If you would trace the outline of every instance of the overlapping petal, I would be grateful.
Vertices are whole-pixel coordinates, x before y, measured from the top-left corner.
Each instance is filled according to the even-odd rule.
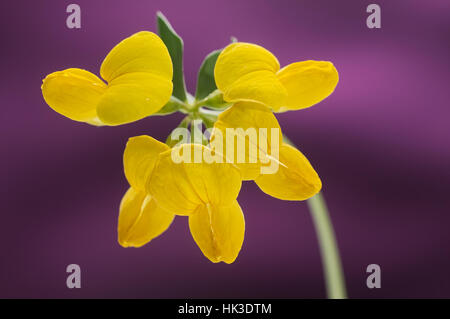
[[[96,125],[118,125],[132,122],[141,119],[154,113],[161,109],[169,100],[172,92],[172,62],[167,49],[163,42],[156,34],[149,32],[139,32],[124,40],[112,49],[105,59],[101,67],[101,76],[108,82],[108,86],[95,75],[87,71],[79,69],[69,69],[50,74],[43,80],[42,91],[45,100],[50,107],[59,113],[74,120]]]
[[[179,215],[191,215],[200,205],[204,205],[208,203],[215,206],[220,206],[227,205],[237,198],[241,185],[241,176],[239,170],[233,164],[227,163],[206,163],[203,159],[204,154],[209,151],[205,146],[198,144],[183,144],[161,154],[157,165],[147,184],[147,191],[157,200],[158,204],[167,210]],[[185,159],[176,158],[181,156]]]
[[[128,140],[124,153],[123,159],[125,175],[130,185],[136,189],[143,191],[145,190],[147,181],[152,173],[158,160],[159,154],[171,149],[166,144],[162,143],[151,137],[146,135],[133,137]]]
[[[138,247],[146,243],[163,232],[171,223],[174,215],[188,215],[192,235],[202,251],[212,262],[222,262],[230,263],[235,260],[241,248],[244,236],[245,222],[239,205],[236,200],[241,186],[241,176],[237,167],[229,163],[206,162],[204,159],[207,154],[211,155],[211,149],[199,144],[183,144],[170,149],[164,144],[148,136],[139,136],[130,139],[125,149],[124,156],[125,175],[132,186],[122,200],[119,219],[119,241],[122,246],[133,246]]]
[[[151,196],[147,195],[144,191],[139,191],[131,187],[124,196],[121,203],[120,208],[118,227],[118,242],[124,247],[140,247],[163,233],[170,225],[174,219],[174,215],[162,209]]]
[[[233,43],[225,48],[218,58],[215,68],[215,79],[218,89],[223,92],[224,99],[230,102],[245,101],[256,101],[266,105],[276,112],[281,112],[309,107],[323,100],[333,92],[338,82],[338,75],[337,71],[331,62],[321,61],[308,61],[293,63],[279,70],[279,63],[272,54],[261,46],[247,43]]]
[[[158,111],[169,101],[172,90],[172,81],[150,73],[130,73],[121,76],[109,83],[107,91],[97,105],[97,111],[99,119],[104,123],[108,125],[118,125],[133,122],[148,116]]]
[[[260,46],[248,43],[238,43],[229,44],[221,53],[217,59],[214,72],[216,84],[222,88],[225,89],[234,84],[240,77],[259,71],[268,71],[275,74],[280,68],[278,60],[271,52]]]
[[[247,43],[233,43],[226,47],[219,56],[216,63],[214,73],[217,87],[223,92],[224,99],[230,102],[243,101],[241,100],[257,101],[275,107],[282,107],[286,102],[287,96],[287,92],[276,77],[276,73],[280,67],[279,63],[275,56],[267,50],[260,46]]]
[[[238,203],[235,199],[230,205],[222,206],[217,206],[209,204],[199,206],[193,214],[189,218],[189,225],[191,233],[195,241],[205,256],[210,260],[215,263],[222,261],[229,264],[234,262],[240,251],[243,243],[245,230],[245,223],[243,213]]]
[[[166,46],[159,36],[151,32],[145,31],[141,31],[123,40],[112,49],[106,57],[101,65],[100,74],[106,81],[110,82],[125,74],[144,72],[159,76],[163,78],[171,80],[173,71],[170,56]]]
[[[277,120],[271,111],[264,104],[253,102],[238,102],[219,115],[214,127],[211,137],[211,144],[216,147],[219,143],[222,145],[220,150],[230,162],[234,163],[239,167],[243,180],[251,180],[260,175],[261,165],[267,165],[271,154],[272,145],[278,149],[282,141],[281,129]],[[220,138],[220,142],[215,140]]]
[[[222,137],[224,145],[223,154],[238,166],[244,180],[254,180],[264,192],[276,198],[287,200],[304,200],[313,196],[321,189],[321,181],[314,169],[304,155],[293,147],[282,142],[282,136],[279,124],[272,112],[265,106],[259,103],[247,102],[238,102],[219,115],[214,127],[210,143],[214,143],[218,136]],[[234,129],[237,137],[232,144],[226,144],[226,129]],[[258,156],[254,164],[248,161],[254,157],[250,156],[251,148],[256,149]],[[245,163],[239,163],[236,153],[245,154]],[[230,147],[234,149],[232,158],[228,157]],[[256,133],[256,137],[249,137],[251,129]],[[239,147],[239,141],[246,147]]]

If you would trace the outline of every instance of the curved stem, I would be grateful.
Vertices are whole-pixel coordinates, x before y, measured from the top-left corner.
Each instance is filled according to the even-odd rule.
[[[328,298],[333,299],[342,299],[347,298],[344,276],[338,247],[331,220],[322,194],[318,193],[307,201],[310,210],[317,235],[320,249],[322,262],[323,266]]]
[[[319,244],[328,298],[333,299],[343,299],[347,298],[345,282],[339,251],[332,223],[328,211],[325,200],[321,192],[320,192],[313,197],[307,200],[308,207],[311,213]],[[285,135],[283,135],[283,142],[288,144],[296,148],[295,144]]]

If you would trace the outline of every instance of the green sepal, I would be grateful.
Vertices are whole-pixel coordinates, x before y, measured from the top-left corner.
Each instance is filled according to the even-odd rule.
[[[213,128],[214,125],[217,119],[217,115],[207,114],[209,113],[203,113],[201,108],[199,115],[199,116],[203,122],[206,128]]]
[[[201,101],[197,102],[200,106],[207,107],[213,109],[219,110],[223,110],[231,105],[233,103],[227,102],[223,99],[223,95],[221,91],[216,89],[216,90],[211,93]]]
[[[196,92],[195,96],[196,100],[201,100],[207,97],[211,93],[217,89],[214,77],[214,70],[217,59],[220,54],[222,50],[216,50],[207,55],[202,64],[199,70],[197,84]]]
[[[179,110],[182,106],[183,102],[173,97],[171,97],[171,99],[157,112],[151,115],[154,116],[161,116],[168,115],[174,113]]]
[[[179,35],[175,31],[165,16],[161,12],[157,12],[157,19],[158,31],[159,35],[165,44],[168,50],[172,60],[173,68],[173,90],[172,95],[181,100],[182,101],[186,101],[187,98],[186,93],[186,88],[184,79],[183,66],[183,41]]]

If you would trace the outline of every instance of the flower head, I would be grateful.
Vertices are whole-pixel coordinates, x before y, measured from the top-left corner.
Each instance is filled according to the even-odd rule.
[[[248,101],[262,102],[276,112],[282,112],[290,110],[296,110],[309,107],[323,100],[333,92],[338,82],[338,75],[337,71],[331,62],[321,61],[303,61],[290,64],[280,70],[280,65],[276,57],[263,47],[254,44],[237,42],[229,45],[222,51],[217,60],[214,73],[217,87],[223,92],[224,98],[227,102]]]
[[[82,69],[72,68],[50,74],[43,80],[42,93],[45,100],[50,107],[57,112],[73,120],[84,122],[94,125],[119,125],[139,120],[160,110],[170,98],[172,91],[172,76],[173,72],[171,59],[168,51],[162,40],[155,33],[142,31],[126,38],[113,48],[102,63],[100,70],[100,74],[107,84],[94,74]]]
[[[321,101],[332,93],[338,82],[338,74],[332,63],[321,61],[296,62],[282,68],[274,55],[262,47],[247,43],[234,43],[221,50],[217,50],[208,55],[200,67],[195,98],[186,91],[183,72],[183,41],[163,15],[158,12],[158,26],[160,37],[150,32],[139,32],[125,39],[113,48],[101,65],[100,72],[102,79],[83,69],[71,68],[48,75],[44,80],[41,88],[44,99],[53,110],[71,119],[93,125],[119,125],[139,120],[155,113],[164,115],[179,111],[187,115],[164,144],[146,135],[129,138],[123,157],[125,176],[130,186],[121,200],[118,224],[118,242],[124,247],[140,247],[157,237],[169,228],[176,215],[187,216],[192,237],[206,257],[213,262],[234,263],[242,247],[245,231],[245,220],[237,199],[243,180],[253,180],[263,192],[281,200],[306,200],[319,192],[322,186],[320,178],[305,156],[294,147],[284,142],[280,126],[272,111],[281,112],[309,107]],[[197,120],[203,120],[207,128],[212,130],[210,138],[196,136],[203,126],[197,124]],[[194,138],[189,139],[190,131]]]

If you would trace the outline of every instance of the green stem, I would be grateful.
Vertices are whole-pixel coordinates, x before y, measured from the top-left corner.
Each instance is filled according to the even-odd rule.
[[[344,276],[338,247],[331,220],[322,194],[318,193],[307,201],[310,210],[317,235],[320,249],[322,262],[323,266],[328,298],[333,299],[343,299],[347,298]]]
[[[333,299],[343,299],[347,298],[345,282],[338,246],[333,227],[323,195],[320,192],[308,200],[307,203],[311,213],[319,244],[322,263],[324,270],[324,275],[328,298]],[[295,144],[285,135],[283,135],[283,142],[288,144],[296,148]]]

